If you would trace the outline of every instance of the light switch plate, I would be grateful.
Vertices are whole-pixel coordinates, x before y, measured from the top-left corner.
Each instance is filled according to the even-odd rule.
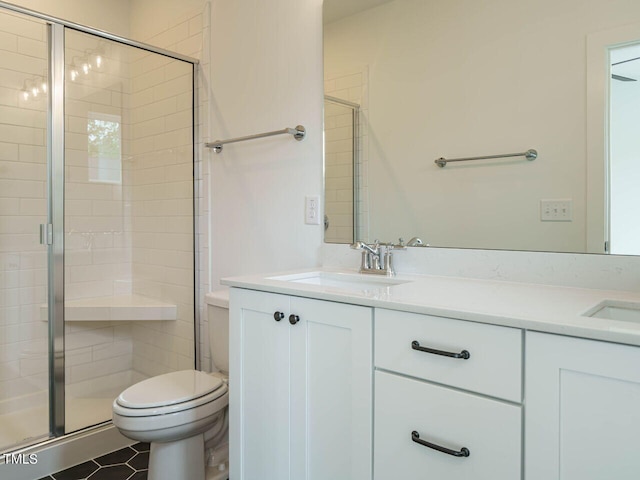
[[[572,222],[572,199],[544,199],[540,201],[540,220],[544,222]]]

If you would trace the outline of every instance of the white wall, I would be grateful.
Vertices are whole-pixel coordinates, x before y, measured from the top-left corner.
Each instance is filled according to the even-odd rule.
[[[322,194],[322,0],[281,0],[265,2],[258,0],[215,0],[212,11],[211,137],[223,139],[275,130],[302,124],[307,128],[307,137],[301,142],[282,136],[224,146],[222,154],[206,153],[211,173],[211,289],[218,290],[220,277],[263,271],[271,271],[318,265],[320,261],[323,226],[304,224],[304,196]]]
[[[534,1],[490,0],[479,3],[474,0],[398,0],[325,26],[325,74],[369,66],[369,179],[370,193],[370,239],[388,240],[418,235],[434,246],[578,252],[586,251],[586,56],[585,43],[589,33],[625,24],[640,15],[640,3],[621,1],[538,0]],[[438,157],[450,158],[524,151],[536,147],[540,157],[532,162],[519,159],[453,164],[441,170],[433,162]],[[573,222],[540,222],[540,199],[573,199]]]

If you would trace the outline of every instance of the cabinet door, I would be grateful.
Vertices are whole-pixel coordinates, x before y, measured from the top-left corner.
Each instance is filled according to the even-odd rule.
[[[545,334],[526,332],[525,387],[526,409],[525,420],[525,480],[638,480],[640,474],[640,348]]]
[[[232,288],[230,295],[230,458],[231,477],[240,480],[290,480],[290,415],[289,338],[291,329],[288,319],[289,297],[281,295]],[[278,311],[286,315],[281,321],[276,321],[273,314]]]
[[[306,328],[300,329],[292,328],[292,360],[306,366],[306,381],[292,370],[292,434],[295,438],[292,444],[292,478],[312,480],[370,480],[372,475],[372,312],[370,308],[302,298],[291,297],[291,312],[299,315]],[[306,463],[307,470],[305,475],[305,449],[308,456]]]

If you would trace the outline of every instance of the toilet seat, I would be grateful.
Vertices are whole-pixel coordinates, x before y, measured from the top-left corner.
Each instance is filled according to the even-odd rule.
[[[144,417],[166,415],[196,408],[214,401],[228,392],[228,388],[220,378],[214,377],[202,372],[193,370],[174,372],[150,378],[130,387],[120,394],[113,404],[113,412],[121,416],[130,417]]]

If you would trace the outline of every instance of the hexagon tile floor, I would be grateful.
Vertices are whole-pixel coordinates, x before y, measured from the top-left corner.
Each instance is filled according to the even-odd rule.
[[[111,453],[110,453],[59,472],[55,473],[39,480],[147,480],[149,452],[149,443],[139,443]]]

